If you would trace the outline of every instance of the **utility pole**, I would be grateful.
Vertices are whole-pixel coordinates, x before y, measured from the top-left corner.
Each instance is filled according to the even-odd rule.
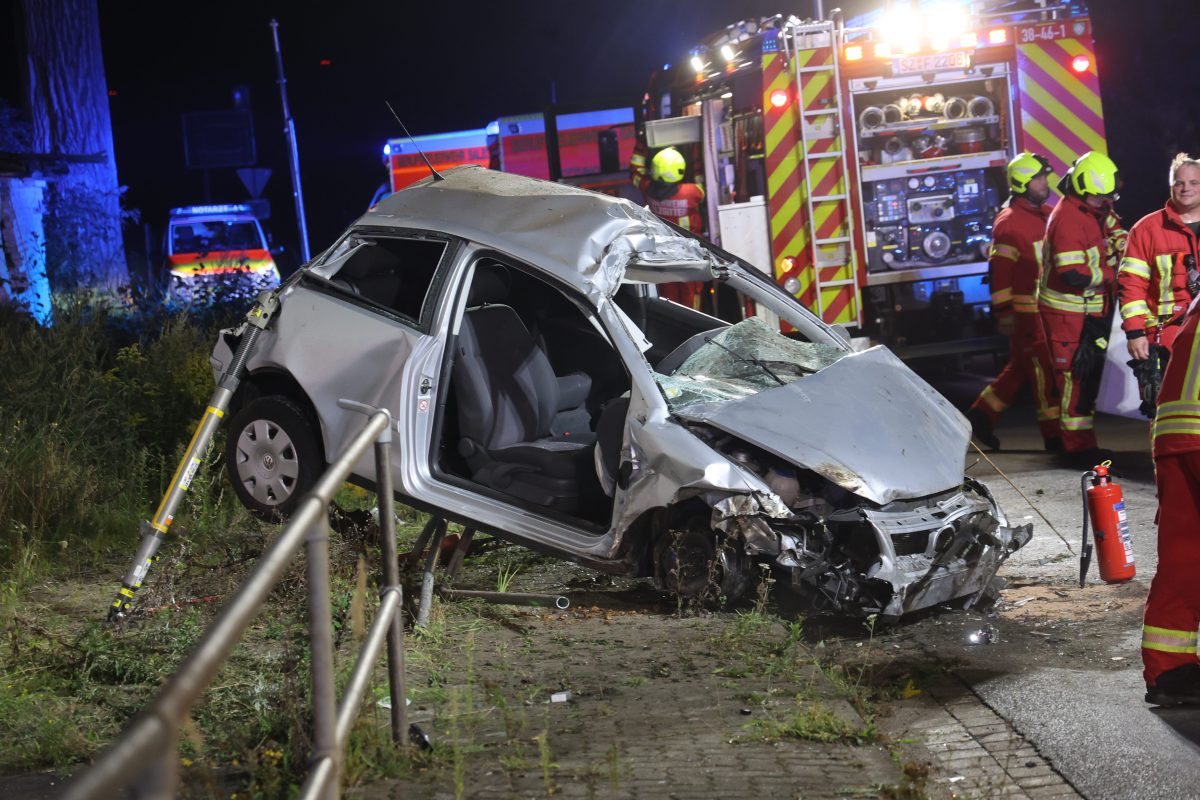
[[[310,259],[310,254],[301,182],[295,125],[288,103],[285,77],[278,34],[278,21],[274,19],[269,22],[273,35],[278,77],[278,83],[280,87],[284,122],[284,133],[288,144],[289,164],[293,187],[293,193],[298,223],[301,260],[306,264]]]

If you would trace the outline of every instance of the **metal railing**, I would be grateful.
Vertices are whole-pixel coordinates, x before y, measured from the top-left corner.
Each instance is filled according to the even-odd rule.
[[[113,797],[126,788],[134,788],[139,798],[174,798],[178,781],[178,741],[181,726],[288,567],[302,543],[305,549],[308,586],[313,717],[313,748],[309,772],[299,797],[325,800],[339,798],[342,756],[371,674],[386,639],[391,703],[391,730],[393,741],[403,745],[407,733],[401,590],[395,538],[393,487],[390,466],[391,418],[387,411],[344,400],[341,407],[370,415],[367,424],[298,505],[286,527],[152,703],[136,717],[120,738],[66,788],[63,800],[88,800]],[[378,611],[361,649],[340,704],[336,697],[329,563],[329,504],[359,459],[374,442],[383,560],[383,580]]]

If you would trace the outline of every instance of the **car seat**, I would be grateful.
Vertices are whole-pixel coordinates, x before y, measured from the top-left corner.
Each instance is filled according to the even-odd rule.
[[[505,267],[489,265],[476,268],[458,337],[452,375],[457,402],[460,441],[457,448],[469,467],[472,480],[527,501],[571,514],[579,513],[582,498],[590,497],[597,485],[593,459],[594,433],[568,430],[556,435],[556,419],[577,419],[591,388],[591,378],[582,373],[556,377],[549,360],[512,307],[505,305],[512,279]]]
[[[614,496],[620,475],[620,457],[630,402],[629,392],[612,399],[605,404],[600,414],[596,427],[596,444],[594,450],[594,464],[603,493],[609,497]]]

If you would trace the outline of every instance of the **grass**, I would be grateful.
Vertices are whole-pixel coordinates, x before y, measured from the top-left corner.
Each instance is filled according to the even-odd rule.
[[[61,546],[84,555],[114,544],[127,530],[128,511],[152,506],[174,468],[180,443],[186,440],[214,386],[207,356],[214,333],[175,316],[162,319],[159,327],[138,337],[130,333],[127,316],[108,307],[66,304],[58,310],[54,327],[43,330],[8,307],[0,308],[0,395],[4,412],[0,430],[0,522],[5,529],[0,540],[0,564],[12,563],[27,543],[39,548]]]
[[[878,737],[874,725],[868,723],[860,725],[848,722],[821,702],[798,701],[797,707],[780,719],[757,719],[747,723],[746,728],[754,736],[766,741],[775,741],[792,738],[826,743],[839,742],[859,744],[875,741]]]
[[[0,732],[11,744],[0,752],[0,774],[72,766],[92,758],[150,698],[184,658],[278,529],[250,518],[235,501],[220,464],[220,442],[215,443],[177,513],[176,521],[138,598],[136,615],[124,626],[110,627],[101,622],[139,539],[138,522],[151,515],[214,386],[208,359],[216,327],[229,321],[212,315],[200,320],[154,311],[137,315],[95,299],[59,304],[52,328],[40,328],[6,306],[0,309],[0,474]],[[239,786],[253,796],[276,797],[296,783],[308,759],[307,700],[309,682],[303,565],[297,560],[197,707],[180,748],[189,779]],[[335,625],[343,654],[362,635],[372,604],[365,601],[379,555],[373,542],[336,536],[333,554]],[[390,741],[365,724],[356,730],[348,766],[356,777],[389,774],[397,760]],[[373,494],[349,488],[337,500],[352,510],[374,501]],[[402,508],[401,540],[414,538],[423,518]],[[60,586],[101,586],[85,596],[63,596]],[[351,661],[344,656],[338,667],[348,673]]]
[[[498,568],[496,580],[496,591],[501,592],[508,592],[512,584],[520,570],[519,566],[512,561],[508,560],[501,564]]]

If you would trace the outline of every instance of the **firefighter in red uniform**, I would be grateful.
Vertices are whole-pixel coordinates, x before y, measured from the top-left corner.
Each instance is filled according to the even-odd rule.
[[[1050,215],[1043,254],[1043,268],[1038,294],[1038,306],[1047,339],[1060,405],[1059,423],[1064,451],[1072,465],[1090,467],[1108,457],[1098,448],[1094,432],[1093,414],[1111,323],[1112,301],[1109,297],[1126,234],[1112,208],[1118,185],[1117,166],[1104,154],[1091,151],[1078,158],[1057,185],[1065,195]]]
[[[1131,357],[1137,360],[1149,359],[1151,345],[1160,345],[1169,351],[1182,323],[1184,311],[1200,288],[1200,272],[1197,268],[1200,248],[1200,162],[1181,152],[1172,162],[1170,173],[1171,196],[1164,208],[1142,218],[1130,229],[1127,247],[1118,272],[1119,307]]]
[[[1046,449],[1061,450],[1058,420],[1059,412],[1048,351],[1036,300],[1043,244],[1050,207],[1045,204],[1050,192],[1049,179],[1052,169],[1048,160],[1040,155],[1023,151],[1009,163],[1007,170],[1012,197],[996,217],[993,228],[989,281],[993,314],[1000,332],[1010,337],[1010,358],[997,377],[978,397],[966,413],[977,439],[994,450],[1000,447],[992,428],[998,416],[1011,405],[1022,386],[1028,381],[1033,385],[1037,415]]]
[[[639,187],[645,196],[651,211],[661,218],[697,234],[702,234],[704,230],[702,204],[705,198],[704,190],[699,184],[682,182],[687,168],[683,155],[673,147],[668,147],[655,154],[651,161],[649,175],[640,177]]]
[[[645,174],[645,156],[637,153],[630,161],[633,181],[643,193],[650,209],[656,216],[701,236],[704,231],[704,218],[702,208],[705,197],[704,189],[698,184],[683,181],[687,166],[684,156],[673,147],[666,147],[651,158],[649,174]],[[685,284],[662,284],[659,289],[668,298],[697,309],[702,307],[704,283],[694,282]]]
[[[1145,607],[1142,647],[1147,702],[1156,705],[1200,705],[1200,664],[1197,660],[1197,630],[1200,625],[1200,590],[1196,588],[1195,565],[1200,562],[1200,303],[1193,301],[1177,334],[1158,397],[1157,413],[1153,423],[1153,450],[1158,498],[1158,564]]]

